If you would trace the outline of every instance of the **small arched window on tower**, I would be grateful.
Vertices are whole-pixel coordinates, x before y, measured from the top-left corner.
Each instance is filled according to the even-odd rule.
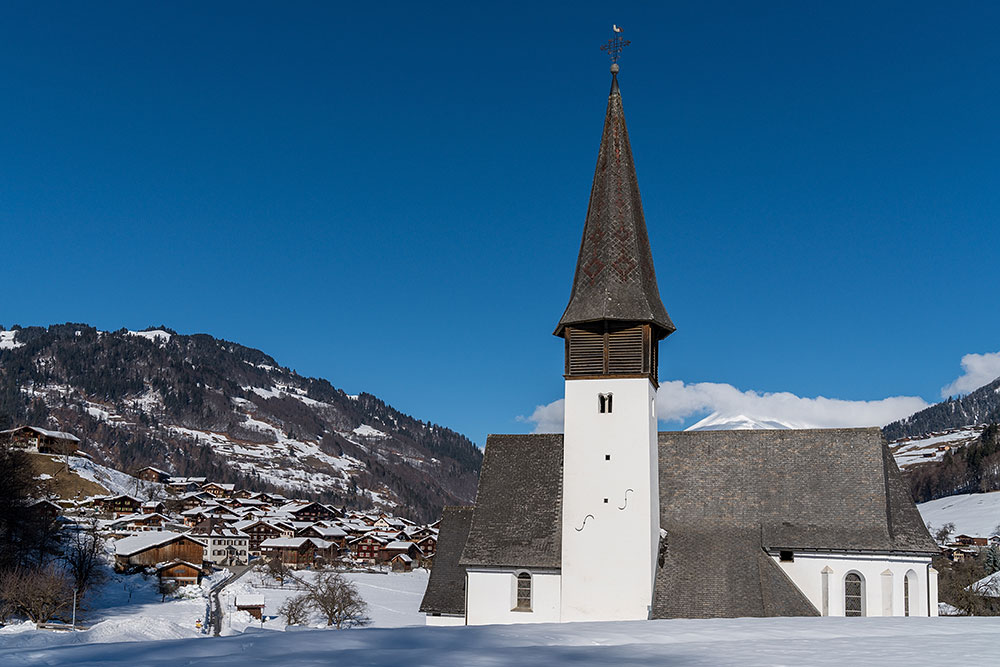
[[[516,587],[515,596],[515,604],[514,611],[531,611],[532,583],[530,573],[522,571],[517,574],[515,580]]]
[[[855,572],[850,572],[845,576],[844,602],[845,616],[850,617],[859,617],[864,616],[864,581],[861,575]]]
[[[613,405],[613,397],[611,393],[605,394],[598,394],[599,404],[599,413],[604,414],[611,413]]]

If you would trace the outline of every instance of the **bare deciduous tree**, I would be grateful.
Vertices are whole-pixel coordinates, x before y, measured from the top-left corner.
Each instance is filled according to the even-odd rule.
[[[265,567],[268,574],[283,586],[284,582],[288,575],[288,569],[282,561],[276,556],[272,556],[267,562]]]
[[[73,591],[70,578],[65,572],[52,565],[28,569],[20,568],[6,571],[0,579],[0,595],[13,610],[26,616],[35,623],[45,623],[72,604]]]
[[[354,584],[336,572],[325,572],[319,574],[310,586],[307,595],[312,607],[326,619],[328,626],[332,625],[339,629],[366,625],[371,621],[367,616],[367,606]]]
[[[279,613],[285,618],[288,625],[303,625],[307,623],[312,609],[312,605],[308,595],[302,594],[286,599],[279,609]]]
[[[98,532],[96,521],[79,526],[74,530],[69,531],[64,547],[63,556],[68,572],[73,580],[73,584],[81,597],[92,587],[101,583],[106,575],[103,566],[104,539]]]
[[[941,526],[934,535],[935,539],[938,543],[945,543],[954,531],[955,529],[955,523],[949,522]]]

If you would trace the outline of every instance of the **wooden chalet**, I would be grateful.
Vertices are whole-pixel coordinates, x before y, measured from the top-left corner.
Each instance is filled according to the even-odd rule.
[[[349,547],[353,558],[358,561],[373,564],[379,560],[379,555],[385,545],[393,541],[393,540],[379,536],[373,532],[371,532],[362,536],[349,541]]]
[[[208,482],[202,485],[201,490],[210,494],[218,498],[221,497],[230,497],[235,491],[235,484],[225,484],[214,482]]]
[[[6,442],[20,447],[37,449],[38,453],[48,453],[62,455],[73,455],[77,450],[81,440],[76,436],[67,432],[55,431],[33,426],[22,426],[0,432],[0,442]]]
[[[164,562],[180,560],[200,566],[204,560],[205,543],[188,535],[170,531],[148,532],[115,541],[115,570],[126,571],[133,568],[154,566]]]
[[[392,571],[397,572],[410,572],[413,567],[413,559],[405,553],[398,553],[390,559],[390,563]]]
[[[275,557],[288,568],[297,569],[309,567],[321,562],[329,562],[336,557],[335,546],[331,543],[322,539],[305,537],[295,537],[293,538],[276,538],[263,541],[260,546],[263,557],[269,560]]]
[[[984,547],[989,545],[989,539],[985,537],[980,537],[961,534],[954,538],[953,543],[957,545],[966,546]]]
[[[332,542],[337,546],[338,550],[342,550],[346,548],[348,537],[347,532],[341,528],[336,526],[327,526],[320,523],[315,523],[296,531],[294,536],[307,537],[315,537]]]
[[[292,515],[297,521],[307,521],[312,522],[332,520],[339,518],[339,511],[334,508],[315,502],[309,502],[309,503],[289,509],[288,513]]]
[[[109,496],[102,499],[101,504],[102,510],[106,513],[112,514],[116,518],[133,514],[139,513],[144,502],[126,494],[122,494],[115,496]]]
[[[165,515],[158,513],[151,513],[149,514],[138,514],[126,515],[112,521],[109,527],[112,531],[119,532],[125,531],[129,532],[162,531],[165,525],[170,522],[170,518]]]
[[[249,536],[248,551],[251,555],[261,555],[261,543],[267,539],[288,538],[294,537],[294,530],[290,525],[278,522],[261,519],[240,521],[234,524],[234,528]]]
[[[196,584],[200,583],[204,572],[202,566],[182,560],[174,560],[157,566],[156,573],[161,583],[174,583],[180,586]]]
[[[151,466],[147,466],[139,470],[134,476],[144,481],[155,483],[165,483],[171,478],[170,474],[157,468]]]
[[[34,502],[27,506],[27,511],[37,517],[42,517],[45,521],[52,522],[56,521],[62,512],[62,507],[54,502],[46,499],[42,499]]]
[[[385,545],[377,554],[377,561],[382,562],[390,561],[396,556],[400,554],[406,554],[412,561],[419,562],[423,555],[419,547],[412,542],[404,541],[394,541]]]

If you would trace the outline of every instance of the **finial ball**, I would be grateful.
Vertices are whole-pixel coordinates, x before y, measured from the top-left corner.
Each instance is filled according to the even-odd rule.
[[[610,68],[610,72],[613,74],[617,74],[619,71],[619,66],[617,63],[613,63]]]

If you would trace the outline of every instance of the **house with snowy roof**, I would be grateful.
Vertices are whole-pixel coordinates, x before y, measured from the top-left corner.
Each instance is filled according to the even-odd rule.
[[[0,442],[7,442],[17,446],[36,450],[40,453],[49,453],[63,455],[75,454],[81,442],[79,438],[71,433],[52,430],[34,426],[21,426],[11,429],[0,431]]]
[[[488,436],[474,507],[444,510],[434,566],[421,606],[429,624],[477,624],[761,616],[925,616],[937,614],[936,573],[930,562],[939,549],[926,530],[879,428],[789,430],[658,432],[656,410],[660,343],[676,330],[660,298],[614,63],[605,120],[570,300],[553,334],[563,339],[565,391],[563,434]]]

